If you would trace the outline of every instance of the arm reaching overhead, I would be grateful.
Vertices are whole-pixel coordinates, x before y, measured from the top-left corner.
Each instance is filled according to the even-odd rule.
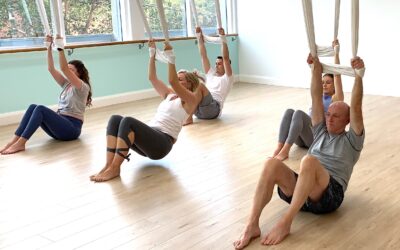
[[[193,113],[198,104],[197,99],[194,93],[187,88],[182,85],[184,84],[181,84],[177,74],[175,64],[169,63],[168,64],[168,76],[169,82],[175,92],[181,99],[184,102],[188,105],[188,110],[186,111],[190,114]],[[164,42],[164,51],[172,51],[172,47],[168,42]]]
[[[172,92],[170,88],[166,86],[166,84],[157,77],[155,61],[156,61],[155,56],[156,51],[156,47],[155,43],[153,39],[151,39],[148,44],[149,48],[150,56],[149,60],[148,73],[148,77],[154,88],[163,99],[165,99],[169,93],[170,94]]]
[[[311,88],[310,86],[312,101],[312,125],[314,126],[318,124],[324,120],[324,110],[322,98],[322,94],[323,92],[321,75],[322,73],[322,66],[320,62],[319,61],[318,57],[314,58],[309,54],[307,61],[308,64],[313,64],[311,67],[311,71],[312,75],[311,80]]]
[[[53,77],[56,82],[61,86],[63,86],[67,81],[67,79],[57,70],[56,69],[54,65],[54,61],[52,51],[53,38],[51,36],[47,35],[45,39],[46,41],[47,42],[51,44],[47,47],[47,58],[48,70]]]
[[[232,71],[231,63],[230,65],[229,50],[226,41],[226,39],[223,39],[221,46],[223,61],[224,65],[225,73],[227,76],[232,76],[233,72]],[[223,28],[219,28],[218,30],[221,37],[225,37],[225,33]]]
[[[339,74],[335,75],[334,76],[334,81],[335,93],[332,97],[332,102],[339,101],[343,101],[344,99],[344,95],[343,91],[341,75]],[[338,40],[334,40],[332,43],[332,47],[333,47],[335,52],[334,59],[334,63],[336,64],[340,64],[339,51],[340,45]]]
[[[201,58],[203,69],[205,74],[207,74],[210,69],[210,63],[207,55],[207,51],[206,51],[204,39],[201,28],[200,27],[196,27],[196,34],[198,37],[198,45],[199,51]]]
[[[362,77],[357,74],[356,73],[354,84],[352,91],[350,110],[350,126],[358,136],[362,134],[364,129],[362,109],[363,86],[363,81]],[[356,57],[351,60],[351,64],[352,68],[356,69],[360,69],[364,68],[364,64],[363,60],[359,57]]]
[[[71,70],[68,65],[68,63],[65,56],[64,51],[63,49],[58,49],[59,55],[59,60],[60,68],[62,72],[68,81],[70,83],[75,87],[78,89],[81,89],[82,85],[82,81],[78,76],[78,75]],[[58,35],[57,35],[57,39],[60,39],[61,41],[62,37]]]

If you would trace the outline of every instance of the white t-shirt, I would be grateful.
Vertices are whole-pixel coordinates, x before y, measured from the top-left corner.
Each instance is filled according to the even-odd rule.
[[[217,76],[215,70],[215,69],[210,67],[210,68],[206,75],[206,86],[210,92],[214,99],[220,103],[221,110],[222,110],[223,104],[227,96],[233,85],[234,79],[233,75],[229,76],[226,73],[222,76]]]

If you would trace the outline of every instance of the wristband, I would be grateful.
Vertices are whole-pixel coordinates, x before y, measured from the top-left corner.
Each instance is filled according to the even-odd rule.
[[[152,47],[149,47],[149,57],[154,57],[154,56],[156,53],[156,49]]]
[[[225,35],[220,35],[220,38],[223,43],[227,44],[227,40]]]
[[[54,44],[54,45],[57,49],[61,48],[59,49],[64,49],[64,40],[61,38],[57,38],[59,39],[55,39]]]

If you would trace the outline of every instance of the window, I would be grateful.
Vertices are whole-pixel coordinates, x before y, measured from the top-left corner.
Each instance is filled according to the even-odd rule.
[[[195,1],[198,18],[198,24],[202,29],[203,33],[208,35],[211,34],[216,34],[217,32],[217,18],[215,8],[215,1],[211,0],[199,0]]]
[[[65,25],[65,33],[67,37],[67,43],[94,41],[114,41],[119,40],[120,35],[119,24],[115,31],[113,29],[113,21],[119,23],[119,16],[113,20],[112,4],[112,0],[64,0],[63,5]]]
[[[118,0],[63,0],[63,10],[67,43],[98,41],[111,41],[120,40],[121,34],[119,22],[120,24],[119,10],[112,11],[113,6],[116,10]],[[30,0],[0,0],[0,35],[0,47],[21,47],[43,46],[44,30],[40,18],[36,1]],[[43,0],[49,23],[51,23],[51,19],[50,0]]]
[[[62,8],[64,16],[65,31],[67,43],[83,43],[121,41],[124,36],[124,40],[141,39],[148,37],[142,33],[144,28],[141,24],[137,25],[137,15],[129,4],[133,0],[62,0]],[[43,47],[44,28],[39,14],[36,0],[0,0],[0,49],[20,47]],[[163,0],[164,10],[168,24],[170,37],[179,37],[194,36],[194,23],[191,14],[189,0]],[[217,20],[214,0],[195,0],[198,16],[198,20],[205,34],[216,34]],[[163,37],[163,35],[155,0],[142,0],[145,13],[154,37]],[[222,23],[226,33],[233,32],[234,28],[227,29],[226,27],[234,27],[235,17],[234,11],[236,0],[220,0]],[[50,24],[52,18],[50,4],[51,0],[43,0],[47,16]],[[123,11],[120,10],[123,5]]]
[[[167,20],[169,31],[169,37],[182,37],[187,36],[185,9],[185,0],[164,0],[163,2],[164,12]],[[158,12],[156,2],[155,0],[143,0],[143,8],[148,20],[150,28],[152,32],[152,37],[164,37],[162,30]]]
[[[41,45],[43,44],[43,39],[38,39],[39,37],[43,37],[43,27],[40,20],[39,14],[36,7],[35,1],[17,0],[0,0],[0,46],[2,47],[23,46],[28,43],[32,45],[37,43]]]

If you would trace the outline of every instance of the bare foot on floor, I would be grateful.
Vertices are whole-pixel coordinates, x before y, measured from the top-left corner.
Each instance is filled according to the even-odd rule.
[[[110,180],[119,176],[120,176],[120,169],[118,168],[106,167],[108,168],[104,169],[101,171],[96,175],[90,177],[91,180],[97,182],[102,182]]]
[[[259,227],[258,225],[254,227],[248,226],[246,228],[240,237],[240,239],[234,242],[233,245],[235,248],[236,249],[242,249],[246,247],[251,241],[252,240],[260,236],[261,232]]]
[[[13,143],[11,142],[9,143],[8,143],[0,150],[0,154],[4,153],[2,152],[4,151],[10,147]]]
[[[8,143],[0,150],[0,154],[11,146],[18,141],[19,137],[16,136]]]
[[[96,176],[101,174],[110,166],[106,165],[105,164],[105,168],[104,166],[103,168],[99,173],[91,175],[90,178],[90,180],[94,181],[94,177],[96,177]]]
[[[290,233],[290,228],[291,224],[286,223],[283,221],[279,221],[272,229],[261,241],[261,244],[266,245],[274,245],[278,244],[284,240],[286,236]]]
[[[3,150],[1,152],[2,155],[14,154],[15,153],[20,152],[25,150],[25,144],[24,144],[15,143],[7,147]]]

